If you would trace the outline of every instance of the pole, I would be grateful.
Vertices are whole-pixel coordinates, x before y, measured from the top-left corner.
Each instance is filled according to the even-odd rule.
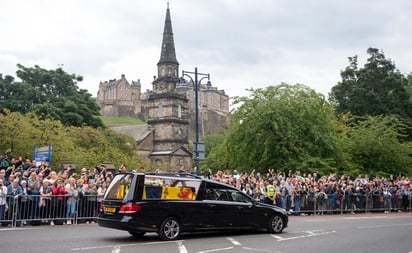
[[[210,74],[200,73],[199,74],[198,70],[196,66],[194,72],[186,71],[182,70],[182,79],[184,75],[185,77],[186,75],[189,79],[190,78],[194,85],[195,101],[195,141],[194,143],[195,147],[194,151],[195,155],[195,166],[198,171],[199,167],[199,163],[200,159],[199,154],[199,94],[198,94],[201,81],[206,78],[210,81]],[[194,81],[190,75],[189,74],[194,74]],[[202,78],[198,79],[198,76],[202,76]]]
[[[195,97],[195,162],[196,170],[199,170],[199,152],[198,148],[199,138],[199,121],[198,94],[198,76],[197,67],[195,67],[195,81],[194,85]]]

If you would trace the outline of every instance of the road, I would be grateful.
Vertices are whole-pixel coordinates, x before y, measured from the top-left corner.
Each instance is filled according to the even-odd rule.
[[[135,239],[126,232],[103,228],[95,224],[27,227],[21,228],[0,228],[0,252],[5,253],[11,252],[50,253],[128,253],[132,252],[169,253],[195,253],[258,252],[289,253],[301,252],[312,253],[332,252],[337,253],[355,252],[366,253],[412,253],[412,213],[392,213],[390,214],[358,214],[354,215],[310,216],[290,217],[290,226],[281,234],[276,235],[264,233],[217,233],[188,235],[184,235],[178,241],[168,242],[160,241],[155,233],[151,233],[140,239]]]

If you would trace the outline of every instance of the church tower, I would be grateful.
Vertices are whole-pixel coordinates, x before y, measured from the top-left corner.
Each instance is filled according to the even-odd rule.
[[[177,170],[182,165],[189,170],[192,155],[188,148],[189,138],[188,140],[189,124],[188,101],[185,94],[181,94],[177,92],[176,87],[179,80],[179,64],[176,58],[170,11],[169,6],[167,7],[161,50],[160,60],[157,65],[158,69],[157,77],[153,82],[153,92],[149,95],[148,100],[149,105],[148,112],[149,116],[148,123],[153,130],[153,151],[151,154],[151,161],[161,167],[169,171]]]

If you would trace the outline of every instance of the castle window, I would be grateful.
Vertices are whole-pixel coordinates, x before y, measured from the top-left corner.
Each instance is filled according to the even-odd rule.
[[[178,106],[178,118],[181,118],[182,116],[182,108],[180,104]]]

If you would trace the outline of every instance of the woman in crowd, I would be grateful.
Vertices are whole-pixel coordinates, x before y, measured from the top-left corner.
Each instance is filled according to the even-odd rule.
[[[67,210],[66,212],[67,224],[72,224],[73,219],[75,214],[77,200],[78,198],[78,192],[77,188],[75,184],[75,179],[72,177],[71,176],[68,180],[68,182],[65,187],[67,192]]]
[[[51,225],[58,224],[63,224],[64,211],[66,207],[65,202],[65,196],[67,193],[66,189],[62,180],[61,179],[57,179],[54,184],[52,188],[53,213],[52,218],[56,219],[55,220],[54,222],[52,219]]]
[[[40,189],[40,199],[39,203],[40,211],[40,216],[41,218],[46,220],[50,218],[52,205],[52,188],[50,184],[48,179],[43,179],[43,184]]]

